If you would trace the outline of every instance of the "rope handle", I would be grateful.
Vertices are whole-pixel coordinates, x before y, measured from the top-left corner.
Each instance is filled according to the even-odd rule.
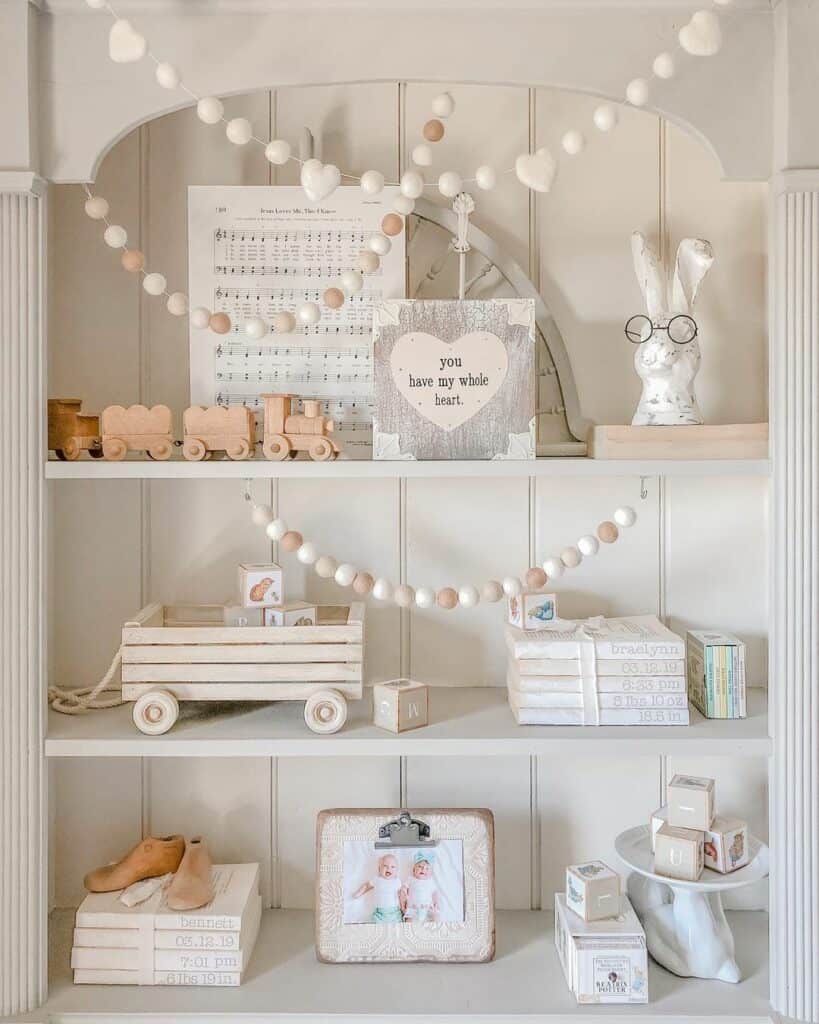
[[[72,715],[82,714],[89,710],[107,709],[119,706],[124,703],[122,696],[121,683],[112,685],[112,681],[122,661],[122,644],[117,651],[106,673],[95,686],[75,689],[67,689],[51,685],[48,690],[48,702],[52,709],[63,714]]]

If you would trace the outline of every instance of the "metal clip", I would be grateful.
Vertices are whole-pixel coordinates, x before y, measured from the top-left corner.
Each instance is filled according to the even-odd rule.
[[[397,819],[379,827],[378,833],[380,841],[375,842],[375,848],[380,849],[396,847],[432,847],[437,846],[437,841],[430,838],[431,830],[429,825],[419,820],[413,819],[408,810],[402,810]]]

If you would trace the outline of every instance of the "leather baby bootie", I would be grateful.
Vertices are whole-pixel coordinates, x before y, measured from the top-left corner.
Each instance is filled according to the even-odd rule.
[[[166,901],[171,909],[177,911],[193,910],[204,906],[213,900],[212,873],[212,861],[206,844],[201,837],[195,837],[188,842],[184,856],[167,890]]]
[[[123,889],[136,882],[176,871],[182,861],[185,848],[184,836],[179,835],[158,838],[148,837],[142,840],[118,862],[98,868],[86,875],[84,882],[85,888],[90,892],[108,892]]]

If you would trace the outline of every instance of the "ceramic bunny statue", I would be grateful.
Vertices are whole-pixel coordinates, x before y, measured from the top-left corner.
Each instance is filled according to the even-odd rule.
[[[694,393],[694,380],[699,369],[701,358],[696,326],[691,314],[700,284],[714,261],[711,243],[701,239],[683,239],[678,248],[674,273],[669,296],[667,272],[641,232],[634,232],[631,237],[634,267],[647,306],[647,317],[632,317],[627,335],[637,346],[634,358],[635,369],[643,384],[641,397],[632,421],[633,425],[667,425],[700,424],[704,421]]]

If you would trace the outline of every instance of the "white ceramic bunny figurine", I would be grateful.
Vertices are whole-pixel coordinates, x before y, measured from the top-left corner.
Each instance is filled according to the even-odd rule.
[[[631,320],[630,340],[638,342],[633,363],[643,384],[641,397],[632,421],[633,425],[667,425],[700,424],[704,421],[694,393],[694,380],[699,369],[701,359],[696,327],[691,314],[699,286],[714,260],[711,244],[703,239],[683,239],[678,248],[670,296],[666,271],[641,232],[633,232],[631,238],[635,271],[646,302],[648,318],[636,317]]]

